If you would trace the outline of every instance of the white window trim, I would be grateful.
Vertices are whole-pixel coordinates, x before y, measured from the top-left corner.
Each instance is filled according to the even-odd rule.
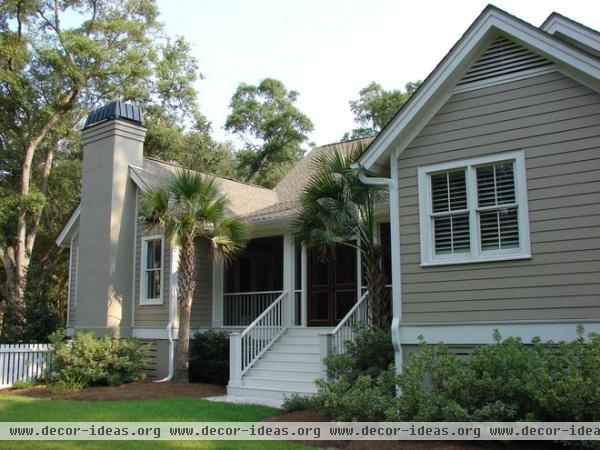
[[[160,234],[155,235],[143,236],[141,243],[141,255],[139,267],[140,273],[140,305],[163,305],[164,279],[164,269],[165,243],[164,236]],[[145,263],[147,255],[147,248],[146,241],[155,240],[160,238],[161,242],[161,249],[160,288],[159,299],[148,299],[147,297],[145,277],[146,276]]]
[[[464,264],[491,261],[499,261],[531,258],[529,220],[524,151],[520,150],[479,157],[425,166],[418,168],[419,211],[420,229],[421,267],[455,264]],[[515,192],[518,209],[519,238],[520,242],[519,248],[493,251],[480,251],[480,232],[476,208],[471,206],[477,204],[476,192],[472,187],[476,185],[475,166],[500,162],[513,160],[515,169]],[[434,255],[434,237],[433,222],[431,218],[431,192],[430,173],[466,168],[467,202],[469,210],[470,236],[471,249],[469,253],[449,255]]]

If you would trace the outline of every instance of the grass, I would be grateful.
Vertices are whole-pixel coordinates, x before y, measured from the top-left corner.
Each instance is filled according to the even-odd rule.
[[[238,405],[210,402],[202,399],[181,397],[156,400],[110,401],[73,401],[40,399],[14,395],[1,395],[0,400],[0,420],[13,422],[42,421],[73,421],[84,422],[123,421],[154,422],[185,421],[189,422],[218,421],[227,422],[258,421],[277,414],[278,410],[268,407],[252,405]],[[40,441],[18,442],[0,441],[0,450],[23,449],[104,449],[108,448],[123,449],[241,449],[307,449],[311,447],[283,442],[269,441],[163,441],[159,442],[139,441],[113,441],[109,442],[95,441],[58,441],[46,442]]]

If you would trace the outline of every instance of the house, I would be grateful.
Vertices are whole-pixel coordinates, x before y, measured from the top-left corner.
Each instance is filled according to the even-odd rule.
[[[398,370],[423,335],[430,342],[444,341],[460,352],[476,345],[492,342],[493,330],[529,341],[535,336],[557,340],[574,338],[578,322],[589,331],[600,331],[600,33],[555,13],[538,28],[489,5],[386,127],[377,135],[358,162],[365,182],[387,186],[390,203],[379,209],[380,235],[387,251],[393,302],[393,340]],[[210,258],[207,249],[198,244],[197,281],[192,317],[193,330],[222,329],[231,331],[231,374],[228,389],[231,394],[278,398],[288,393],[314,393],[314,380],[322,375],[321,357],[343,351],[343,341],[352,337],[351,322],[364,320],[368,292],[362,286],[359,254],[340,247],[336,257],[325,263],[293,243],[289,234],[299,192],[310,175],[314,158],[331,147],[314,148],[273,190],[219,177],[219,189],[231,199],[231,213],[249,221],[251,240],[243,253],[228,267]],[[137,209],[140,193],[170,177],[179,167],[143,156],[144,126],[140,112],[136,107],[115,101],[90,115],[83,130],[84,160],[81,203],[57,238],[58,245],[71,248],[67,331],[90,328],[100,334],[138,337],[156,343],[156,377],[169,374],[173,338],[177,338],[176,296],[177,252],[160,232],[148,230],[138,218]]]

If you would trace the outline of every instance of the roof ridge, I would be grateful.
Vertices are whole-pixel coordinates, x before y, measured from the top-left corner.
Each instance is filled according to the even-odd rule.
[[[148,159],[155,162],[175,167],[205,175],[211,176],[222,179],[254,187],[274,192],[273,189],[262,186],[252,183],[245,181],[235,179],[231,177],[224,176],[218,175],[212,173],[195,170],[187,168],[177,163],[166,161],[153,157],[148,156],[144,156],[144,159]]]

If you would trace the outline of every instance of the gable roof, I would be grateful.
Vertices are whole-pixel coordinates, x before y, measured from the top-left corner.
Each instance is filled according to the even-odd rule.
[[[548,17],[540,27],[541,30],[567,42],[597,57],[600,57],[600,32],[599,32],[569,18],[555,12]]]
[[[461,78],[473,62],[490,43],[499,36],[508,37],[520,46],[533,51],[554,63],[563,71],[594,90],[600,90],[600,60],[594,56],[532,25],[489,4],[410,98],[376,137],[359,160],[359,165],[372,172],[381,172],[387,169],[389,162],[389,153],[394,150],[396,156],[400,154],[451,95],[450,91]]]
[[[231,212],[235,215],[245,215],[278,202],[277,194],[273,190],[259,186],[223,177],[215,176],[219,191],[223,195],[227,196],[230,201]],[[130,173],[131,177],[141,190],[146,190],[166,181],[170,179],[172,175],[184,167],[144,156],[143,167],[138,167],[130,166]],[[208,176],[213,176],[208,174],[202,174]]]

